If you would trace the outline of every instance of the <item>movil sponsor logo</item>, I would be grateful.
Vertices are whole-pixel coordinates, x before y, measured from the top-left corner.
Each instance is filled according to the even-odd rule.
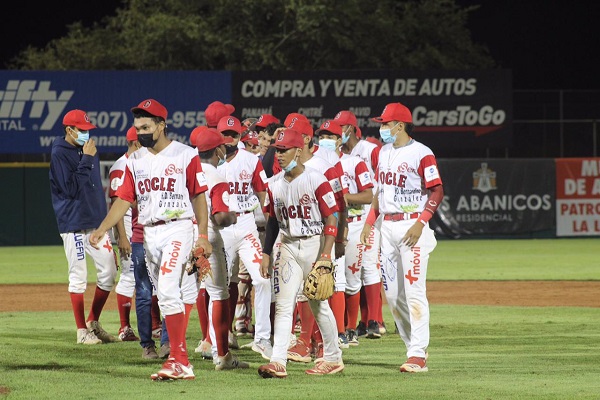
[[[24,80],[9,80],[6,85],[6,89],[0,92],[0,130],[5,131],[18,131],[31,130],[48,131],[52,129],[57,121],[63,113],[69,101],[75,92],[66,90],[59,93],[50,89],[51,81]],[[29,126],[23,126],[23,119],[36,122]]]

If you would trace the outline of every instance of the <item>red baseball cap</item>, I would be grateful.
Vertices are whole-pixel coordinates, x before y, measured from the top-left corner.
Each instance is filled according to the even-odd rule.
[[[299,113],[289,113],[284,122],[284,124],[286,127],[290,125],[293,121],[298,119],[303,120],[310,124],[310,120],[304,115]]]
[[[126,134],[126,140],[129,141],[129,142],[138,140],[138,137],[136,128],[133,126],[129,128]]]
[[[214,128],[202,127],[198,127],[194,129],[194,131],[198,130],[195,136],[195,145],[198,151],[202,151],[202,152],[210,150],[224,144],[230,143],[234,140],[230,137],[226,137],[224,136]],[[204,128],[199,130],[198,128]]]
[[[358,139],[360,139],[362,136],[362,132],[360,128],[358,127],[356,127],[356,131],[355,134]]]
[[[256,127],[259,128],[266,128],[269,124],[274,123],[280,123],[280,120],[274,116],[270,114],[262,114],[258,119],[256,122]]]
[[[221,119],[225,116],[229,116],[235,111],[235,107],[230,104],[225,104],[220,101],[214,101],[208,105],[205,111],[205,116],[206,122],[209,127],[216,127]]]
[[[238,134],[240,134],[245,131],[245,127],[242,126],[240,120],[235,117],[229,115],[221,118],[218,122],[217,126],[217,130],[221,133],[228,131],[232,131]]]
[[[241,141],[245,143],[248,142],[254,145],[258,145],[258,135],[256,131],[254,130],[248,130],[244,136],[242,136]]]
[[[302,137],[302,134],[292,129],[284,129],[278,133],[277,137],[274,143],[269,147],[274,147],[279,149],[302,148],[304,147],[304,141]]]
[[[371,118],[374,121],[380,123],[384,123],[392,121],[397,121],[409,123],[412,123],[412,115],[410,111],[407,107],[400,103],[391,103],[386,105],[380,117]]]
[[[140,102],[138,106],[131,108],[131,112],[144,111],[154,116],[163,118],[165,121],[167,120],[168,112],[166,108],[162,104],[157,101],[153,99],[147,99]]]
[[[304,134],[312,138],[314,135],[314,131],[311,123],[306,119],[296,118],[291,120],[291,121],[286,127],[294,130],[299,133]]]
[[[334,119],[339,125],[351,125],[356,128],[358,127],[356,116],[352,112],[347,110],[343,110],[343,111],[338,112]]]
[[[190,143],[192,146],[196,146],[196,142],[198,135],[199,135],[203,132],[209,129],[207,126],[201,125],[203,126],[198,126],[192,130],[192,132],[190,134]]]
[[[82,130],[89,130],[94,129],[97,127],[91,123],[89,118],[86,112],[78,109],[67,112],[63,118],[63,126],[74,126]]]
[[[336,135],[341,137],[342,135],[343,130],[339,123],[334,120],[327,120],[321,125],[320,129],[316,130],[314,134],[318,135],[322,132],[325,132]]]

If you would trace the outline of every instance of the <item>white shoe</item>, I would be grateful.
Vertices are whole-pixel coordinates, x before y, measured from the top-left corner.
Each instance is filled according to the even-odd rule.
[[[268,339],[261,339],[257,341],[254,341],[252,346],[252,350],[260,354],[264,359],[269,360],[270,360],[273,351],[271,343]]]
[[[98,344],[102,344],[102,340],[101,340],[92,332],[91,332],[84,328],[77,330],[77,343],[80,344],[93,345]]]
[[[298,341],[296,334],[292,333],[290,333],[290,343],[288,347],[288,349],[292,348],[293,347],[297,344],[297,339]]]
[[[237,339],[237,337],[231,332],[229,332],[228,335],[228,345],[230,349],[239,349],[239,345]]]
[[[241,368],[239,369],[245,369],[249,368],[249,364],[245,362],[239,361],[236,356],[232,355],[229,351],[225,356],[216,358],[215,366],[215,370],[225,370]]]
[[[202,358],[207,359],[213,359],[212,350],[212,345],[208,342],[205,340],[201,340],[198,345],[199,346],[195,348],[195,352],[201,354]]]
[[[100,339],[103,343],[117,342],[118,340],[116,337],[110,334],[103,329],[99,321],[87,321],[86,325],[89,331],[93,332],[99,340]]]

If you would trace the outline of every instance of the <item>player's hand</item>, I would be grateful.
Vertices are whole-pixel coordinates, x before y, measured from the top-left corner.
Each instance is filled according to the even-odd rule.
[[[422,233],[424,225],[420,221],[416,221],[408,230],[400,242],[411,248],[416,245]]]
[[[270,255],[266,254],[263,253],[262,258],[260,269],[260,274],[262,278],[269,279],[271,276],[271,264]]]
[[[346,243],[347,245],[346,241],[342,242],[341,243],[336,241],[334,247],[335,254],[335,258],[338,259],[344,256],[345,255]]]
[[[212,253],[212,246],[208,240],[209,239],[207,239],[203,237],[199,237],[194,247],[202,247],[204,250],[204,254],[207,259],[209,258]]]
[[[99,249],[98,243],[101,241],[106,233],[106,231],[102,231],[97,229],[90,234],[89,239],[90,245],[96,249]]]
[[[119,237],[118,242],[118,246],[120,254],[122,259],[127,260],[128,260],[130,255],[131,255],[132,249],[130,242],[127,237]]]
[[[96,155],[97,151],[96,145],[94,139],[89,139],[83,146],[83,153],[87,155],[94,156]]]
[[[360,241],[364,246],[368,248],[372,246],[369,242],[369,237],[371,234],[372,225],[365,223],[361,232],[360,237]]]

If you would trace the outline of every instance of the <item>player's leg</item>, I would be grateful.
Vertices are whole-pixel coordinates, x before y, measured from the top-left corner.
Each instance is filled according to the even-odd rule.
[[[135,334],[131,327],[130,318],[133,296],[135,289],[135,280],[134,267],[131,256],[126,259],[121,255],[120,265],[121,265],[119,280],[115,288],[115,292],[117,295],[117,304],[120,321],[120,327],[118,337],[120,341],[138,341],[139,339]]]
[[[143,357],[148,358],[157,358],[158,356],[155,350],[155,343],[152,337],[152,300],[153,286],[148,275],[146,260],[143,244],[133,242],[132,249],[131,260],[134,268],[135,284],[135,302],[138,332],[140,339],[140,344],[143,349]]]

